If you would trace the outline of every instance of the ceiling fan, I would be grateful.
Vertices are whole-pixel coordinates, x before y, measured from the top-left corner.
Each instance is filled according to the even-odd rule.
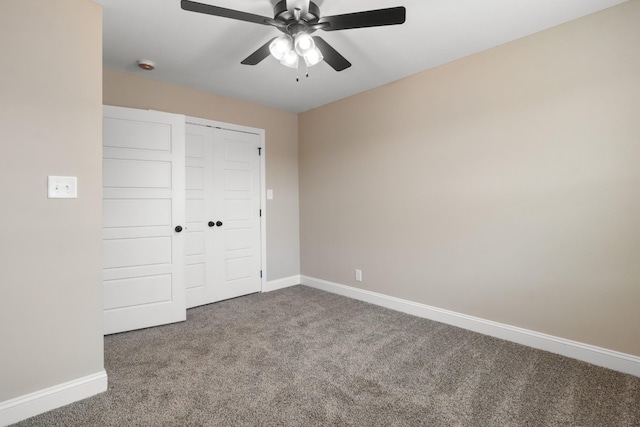
[[[271,54],[284,65],[296,69],[301,58],[307,66],[315,65],[323,60],[335,70],[340,71],[350,67],[351,63],[319,36],[311,36],[316,30],[332,31],[401,24],[405,22],[406,12],[405,7],[397,7],[373,10],[330,16],[321,16],[318,6],[311,0],[281,0],[275,5],[273,18],[253,14],[187,0],[181,0],[181,8],[185,10],[276,27],[283,34],[270,40],[241,62],[246,65],[256,65]]]

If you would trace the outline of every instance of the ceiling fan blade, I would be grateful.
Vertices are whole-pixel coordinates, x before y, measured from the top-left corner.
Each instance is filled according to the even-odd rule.
[[[351,63],[339,53],[323,39],[318,36],[313,36],[316,46],[320,51],[324,57],[324,61],[338,72],[350,67]]]
[[[314,30],[324,29],[328,27],[330,25],[329,22],[324,22],[326,23],[320,23],[308,25],[308,28],[310,28]]]
[[[318,22],[323,23],[328,22],[330,25],[322,30],[331,31],[360,28],[381,26],[403,24],[406,19],[406,8],[401,6],[399,7],[389,8],[338,15],[322,17]]]
[[[256,65],[269,56],[270,54],[269,46],[275,38],[274,37],[261,47],[254,52],[241,62],[241,64],[248,65]]]
[[[266,19],[265,22],[266,24],[274,26],[280,28],[286,28],[287,26],[286,22],[279,21],[274,19]]]
[[[195,2],[188,0],[181,0],[181,7],[183,10],[206,14],[249,22],[267,25],[273,25],[266,20],[272,21],[272,18],[262,16],[230,9]]]

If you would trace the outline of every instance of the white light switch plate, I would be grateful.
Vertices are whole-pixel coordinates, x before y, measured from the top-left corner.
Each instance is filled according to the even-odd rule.
[[[268,200],[272,200],[273,198],[273,190],[271,189],[267,189],[267,198]]]
[[[48,198],[77,198],[77,177],[61,176],[48,176]]]

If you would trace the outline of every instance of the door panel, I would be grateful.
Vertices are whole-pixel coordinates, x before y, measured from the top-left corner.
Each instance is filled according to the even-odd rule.
[[[186,259],[187,279],[187,308],[261,291],[260,266],[261,262],[260,231],[260,165],[258,151],[260,136],[253,134],[188,124],[186,137],[187,199],[186,203],[188,224],[188,250]],[[213,225],[221,221],[222,225],[209,226],[210,221]]]
[[[186,171],[186,190],[204,190],[204,171],[202,166],[194,167],[196,166],[187,166]]]
[[[223,231],[223,278],[217,297],[221,300],[260,291],[261,287],[260,202],[260,165],[259,158],[260,136],[253,134],[222,129],[215,129],[215,139],[221,152],[222,165],[218,166],[224,187],[219,194],[216,205],[224,219],[223,225],[217,232]]]
[[[126,238],[105,240],[103,244],[103,268],[120,268],[125,267],[148,266],[154,265],[158,266],[165,265],[169,266],[172,262],[172,242],[170,237],[154,237],[152,238]]]
[[[210,212],[213,208],[213,200],[208,195],[213,192],[213,169],[211,165],[213,157],[213,144],[211,127],[186,125],[186,214],[188,229],[186,236],[187,240],[187,251],[185,259],[185,266],[187,272],[186,283],[186,295],[188,308],[216,301],[213,273],[214,269],[209,260],[214,258],[213,249],[207,241],[210,230],[208,224]]]
[[[104,309],[113,309],[131,306],[139,306],[149,304],[168,302],[171,300],[172,290],[172,278],[170,274],[155,276],[146,276],[138,278],[134,278],[110,281],[107,285],[110,288],[106,295],[104,302]]]
[[[103,186],[109,188],[122,188],[143,189],[148,188],[171,189],[172,173],[172,165],[170,161],[166,161],[148,160],[144,161],[125,159],[105,159],[103,163]]]
[[[205,205],[204,200],[187,200],[186,205],[186,221],[190,223],[199,222],[203,222],[206,220],[205,209]]]
[[[188,265],[185,270],[186,274],[186,288],[189,289],[200,288],[205,286],[205,262],[199,262]]]
[[[106,141],[105,146],[117,148],[136,149],[151,151],[159,151],[170,152],[172,140],[172,128],[171,124],[159,123],[140,121],[132,121],[126,118],[113,117],[105,117],[105,121],[109,125],[104,127],[103,136]]]
[[[146,199],[142,200],[130,199],[121,200],[113,199],[103,200],[103,207],[104,217],[103,226],[106,228],[112,228],[132,226],[136,227],[167,226],[171,225],[171,200],[162,200]]]
[[[184,280],[184,233],[176,233],[175,226],[184,226],[184,158],[184,116],[164,113],[105,106],[103,116],[103,255],[104,334],[114,333],[186,320]]]

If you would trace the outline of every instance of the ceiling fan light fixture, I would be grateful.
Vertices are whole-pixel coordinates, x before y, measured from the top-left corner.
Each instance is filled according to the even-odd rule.
[[[307,66],[310,67],[317,64],[323,60],[324,59],[322,54],[319,49],[315,48],[306,53],[303,57]]]
[[[333,31],[404,24],[406,20],[406,8],[402,6],[363,11],[331,16],[321,16],[320,10],[313,0],[274,0],[274,18],[268,17],[189,0],[181,0],[181,9],[188,11],[275,27],[285,34],[264,44],[240,63],[248,65],[256,65],[270,55],[274,56],[285,66],[297,68],[301,57],[309,67],[323,60],[336,71],[343,71],[352,64],[322,38],[317,36],[309,36],[317,30]],[[320,46],[320,50],[316,52],[316,44]]]
[[[315,48],[315,44],[312,38],[308,33],[304,32],[300,32],[296,34],[294,44],[296,52],[301,56],[303,56],[308,52]]]
[[[287,34],[283,34],[272,41],[269,46],[269,50],[272,56],[277,59],[282,61],[286,54],[292,50],[293,42],[291,37]]]
[[[288,53],[287,51],[281,61],[281,64],[291,68],[296,68],[297,70],[299,63],[299,57],[295,50],[289,50]]]

